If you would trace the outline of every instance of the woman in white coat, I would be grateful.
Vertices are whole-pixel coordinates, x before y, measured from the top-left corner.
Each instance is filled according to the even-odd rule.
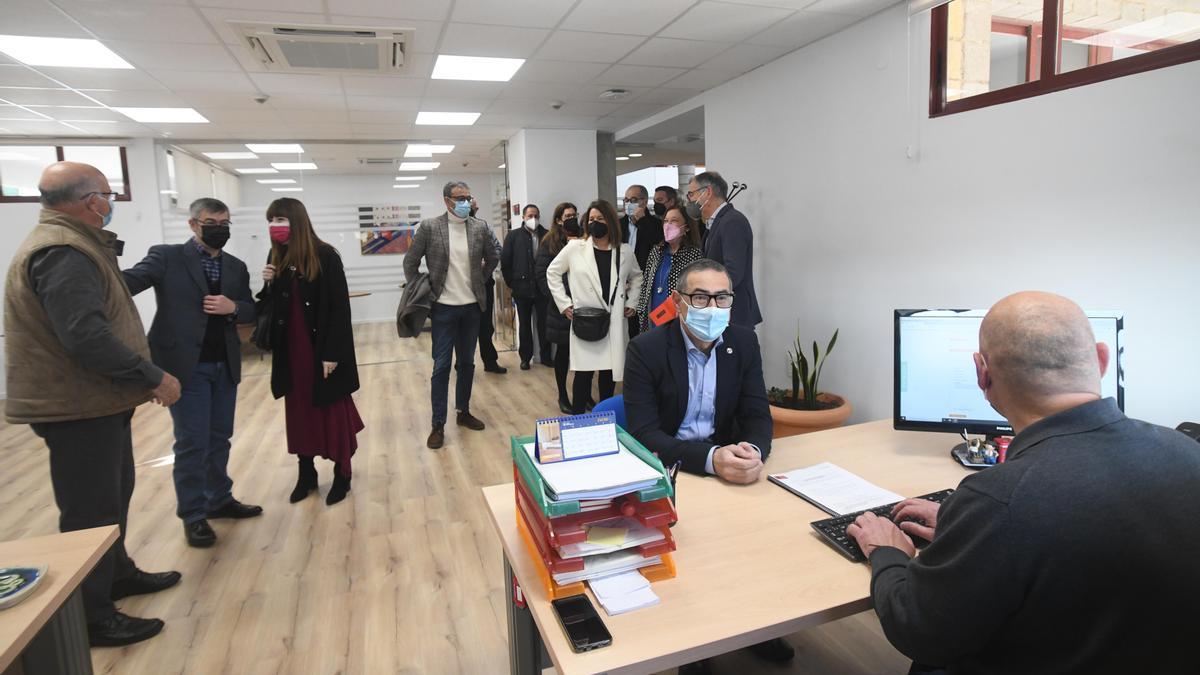
[[[574,372],[572,403],[576,414],[583,413],[590,394],[594,371],[598,371],[600,400],[611,397],[615,390],[615,382],[623,379],[626,346],[628,341],[627,317],[634,316],[639,299],[642,277],[633,249],[627,244],[621,244],[623,237],[619,218],[612,204],[604,200],[597,200],[587,207],[583,220],[587,238],[568,242],[551,263],[547,271],[547,284],[558,310],[570,319],[574,319],[574,309],[593,308],[610,311],[607,335],[596,341],[580,339],[573,321],[570,343],[570,370]],[[567,295],[561,279],[565,272],[572,295]]]

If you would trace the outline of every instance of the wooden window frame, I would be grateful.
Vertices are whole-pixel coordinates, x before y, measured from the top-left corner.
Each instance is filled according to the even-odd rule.
[[[116,201],[128,202],[132,200],[126,147],[123,145],[118,146],[121,166],[124,191],[116,196]],[[0,203],[35,203],[40,201],[40,197],[34,196],[8,196],[0,195]],[[55,145],[57,160],[64,161],[64,145]],[[22,147],[20,146],[0,146],[1,147]]]
[[[1030,81],[1020,84],[951,101],[946,101],[946,78],[948,22],[949,10],[947,3],[932,9],[931,24],[930,93],[929,112],[931,118],[1002,104],[1157,69],[1200,60],[1200,40],[1165,46],[1158,50],[1111,61],[1112,48],[1092,47],[1089,51],[1089,67],[1063,73],[1058,73],[1061,63],[1060,34],[1086,36],[1091,31],[1070,27],[1062,30],[1062,0],[1044,0],[1040,46],[1030,27],[1025,33],[1030,42],[1027,53],[1032,58],[1027,70]],[[1007,33],[1022,34],[1015,30],[1000,30]],[[1019,27],[1015,22],[1002,22],[1010,26]],[[1037,51],[1036,70],[1032,66]],[[993,21],[993,31],[998,27]],[[1042,76],[1032,80],[1037,73]],[[1160,41],[1151,44],[1163,45]]]

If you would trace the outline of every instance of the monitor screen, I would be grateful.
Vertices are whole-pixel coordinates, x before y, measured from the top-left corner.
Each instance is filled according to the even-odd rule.
[[[977,384],[973,355],[978,349],[979,327],[987,310],[895,310],[894,428],[900,430],[924,430],[999,435],[1012,434],[1011,426],[989,404]],[[1113,311],[1087,311],[1097,341],[1107,343],[1112,354],[1110,364],[1101,382],[1102,397],[1114,397],[1123,411],[1123,374],[1120,368],[1122,313]]]

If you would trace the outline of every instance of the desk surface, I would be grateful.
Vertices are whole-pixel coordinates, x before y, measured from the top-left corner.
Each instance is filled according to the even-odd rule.
[[[598,672],[625,673],[654,672],[796,632],[869,609],[869,566],[849,562],[814,533],[808,523],[829,516],[815,507],[765,479],[751,486],[736,486],[714,479],[681,474],[676,485],[679,521],[675,527],[677,578],[652,584],[661,605],[610,618],[591,596],[613,638],[613,646],[583,654],[573,654],[516,531],[513,484],[484,487],[484,496],[508,558],[519,581],[554,664],[563,675]],[[956,486],[968,471],[951,460],[948,452],[957,439],[947,434],[894,431],[887,420],[776,440],[766,468],[778,473],[828,460],[891,491],[910,497]]]
[[[101,557],[117,539],[118,527],[114,525],[91,529],[0,543],[0,567],[48,565],[47,576],[32,593],[17,605],[0,611],[0,673],[14,662],[33,638],[79,586]]]

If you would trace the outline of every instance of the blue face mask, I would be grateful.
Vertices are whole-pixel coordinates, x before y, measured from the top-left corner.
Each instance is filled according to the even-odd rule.
[[[455,201],[454,212],[457,217],[465,219],[469,216],[471,205],[469,200]]]
[[[631,201],[626,201],[624,205],[626,215],[632,218],[634,215],[638,207],[638,203]]]
[[[688,307],[684,320],[687,327],[696,337],[705,342],[712,342],[718,339],[729,325],[731,308],[721,308],[711,306],[701,309]]]
[[[102,216],[102,228],[106,228],[111,222],[113,215],[115,207],[115,200],[109,200],[106,196],[106,200],[110,208],[108,213]]]

